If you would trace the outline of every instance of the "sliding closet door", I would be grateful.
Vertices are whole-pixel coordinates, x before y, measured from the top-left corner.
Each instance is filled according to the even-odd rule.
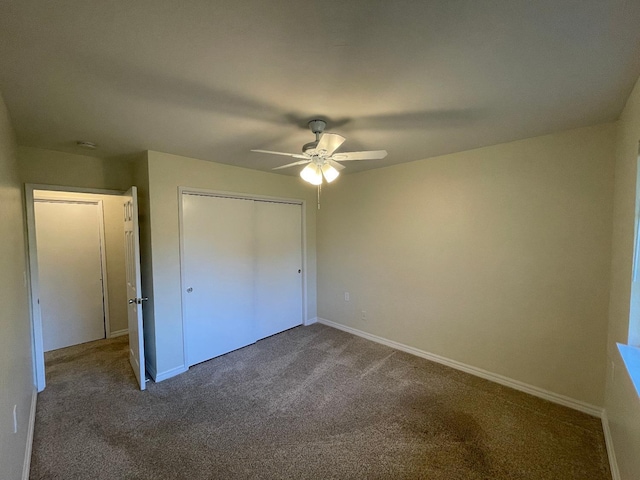
[[[255,208],[255,294],[257,339],[263,338],[302,324],[303,320],[302,303],[302,242],[301,205],[255,201]]]
[[[185,292],[186,340],[189,367],[193,365],[255,342],[254,307],[254,201],[207,196],[183,194],[183,275]]]

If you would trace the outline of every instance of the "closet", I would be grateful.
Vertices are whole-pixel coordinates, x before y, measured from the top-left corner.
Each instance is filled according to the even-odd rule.
[[[182,217],[182,249],[181,253],[185,344],[187,362],[190,366],[253,343],[261,339],[303,323],[302,252],[302,204],[189,193],[181,193]]]

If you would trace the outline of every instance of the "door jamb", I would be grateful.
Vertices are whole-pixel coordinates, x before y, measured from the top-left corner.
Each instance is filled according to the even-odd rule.
[[[27,277],[31,307],[32,352],[34,369],[34,383],[39,393],[46,387],[45,375],[41,312],[39,306],[39,286],[35,222],[34,191],[38,190],[76,193],[81,194],[124,195],[124,191],[100,189],[71,187],[39,184],[25,184],[25,209],[27,224],[27,251],[29,265]],[[103,263],[103,296],[105,319],[105,331],[108,324],[108,299],[106,295],[106,263]],[[104,248],[104,230],[103,209],[99,207],[99,214],[101,218],[101,239]],[[101,248],[102,262],[106,262],[105,249]]]

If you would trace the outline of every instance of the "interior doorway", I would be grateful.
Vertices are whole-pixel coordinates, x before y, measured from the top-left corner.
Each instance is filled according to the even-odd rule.
[[[31,290],[34,362],[34,375],[39,392],[45,388],[44,352],[103,338],[110,338],[129,333],[124,234],[125,219],[123,214],[126,192],[27,184],[25,189]]]

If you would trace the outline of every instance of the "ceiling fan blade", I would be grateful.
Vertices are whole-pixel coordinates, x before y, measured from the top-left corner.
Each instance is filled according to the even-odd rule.
[[[334,160],[342,162],[342,161],[365,160],[382,159],[387,156],[387,150],[379,150],[377,151],[372,151],[350,152],[340,153],[334,154],[331,158]]]
[[[334,168],[339,171],[345,168],[346,167],[337,162],[331,159],[326,159],[326,162]]]
[[[270,154],[288,156],[295,158],[299,158],[308,160],[310,158],[306,155],[302,154],[297,154],[281,152],[263,150],[253,149],[251,151],[253,152]]]
[[[320,139],[316,148],[316,153],[325,150],[326,152],[326,156],[330,156],[334,151],[342,145],[346,139],[340,135],[331,133],[324,133]]]
[[[310,162],[311,160],[309,159],[305,159],[307,160],[303,160],[296,162],[273,168],[272,170],[274,170],[286,168],[299,165],[305,164]]]

